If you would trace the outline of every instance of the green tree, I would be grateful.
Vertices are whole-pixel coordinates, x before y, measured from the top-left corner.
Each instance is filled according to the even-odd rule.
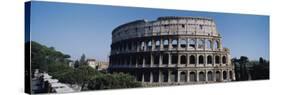
[[[92,90],[109,89],[126,88],[132,88],[139,87],[142,85],[138,82],[134,81],[134,77],[127,74],[119,73],[115,73],[113,74],[105,74],[98,76],[97,76],[91,80],[90,81],[88,85],[88,89]]]

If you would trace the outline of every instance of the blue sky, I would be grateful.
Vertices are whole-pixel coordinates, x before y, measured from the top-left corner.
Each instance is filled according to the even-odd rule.
[[[248,56],[250,60],[256,60],[260,57],[267,59],[269,59],[269,16],[255,15],[231,14],[222,13],[204,12],[173,10],[156,9],[146,8],[140,8],[108,6],[87,4],[58,3],[44,2],[33,1],[31,11],[31,25],[30,32],[32,40],[48,46],[52,46],[56,49],[65,53],[71,55],[71,59],[78,59],[84,53],[87,58],[94,58],[98,60],[107,60],[110,53],[111,35],[112,30],[121,24],[138,19],[154,20],[161,16],[192,16],[209,17],[214,19],[216,23],[218,32],[220,32],[222,37],[223,47],[230,48],[232,57]]]

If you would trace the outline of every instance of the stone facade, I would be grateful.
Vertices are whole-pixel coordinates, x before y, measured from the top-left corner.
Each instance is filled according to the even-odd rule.
[[[214,20],[209,18],[195,17],[176,17],[172,16],[170,17],[160,17],[154,21],[139,20],[127,23],[119,26],[113,30],[112,35],[111,53],[110,56],[109,72],[121,72],[130,74],[135,76],[136,81],[140,81],[144,84],[151,85],[161,85],[184,84],[211,83],[209,82],[225,82],[235,80],[234,66],[231,62],[230,50],[222,47],[221,38],[220,34],[217,32]]]

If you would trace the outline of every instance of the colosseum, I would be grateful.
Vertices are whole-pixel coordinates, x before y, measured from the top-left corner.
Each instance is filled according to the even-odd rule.
[[[111,48],[109,72],[123,72],[135,76],[135,80],[140,82],[145,85],[155,86],[168,85],[191,84],[222,82],[227,82],[235,80],[234,66],[231,62],[230,50],[227,48],[223,48],[222,43],[222,39],[220,33],[217,31],[215,22],[212,18],[198,17],[188,17],[168,16],[166,17],[160,17],[153,21],[141,20],[132,21],[121,25],[114,29],[112,33],[112,41]]]

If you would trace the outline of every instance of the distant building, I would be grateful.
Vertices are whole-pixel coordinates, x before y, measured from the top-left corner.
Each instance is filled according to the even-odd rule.
[[[87,59],[87,64],[91,67],[98,70],[99,71],[103,70],[107,70],[109,63],[107,62],[102,61],[98,61],[94,59]]]

